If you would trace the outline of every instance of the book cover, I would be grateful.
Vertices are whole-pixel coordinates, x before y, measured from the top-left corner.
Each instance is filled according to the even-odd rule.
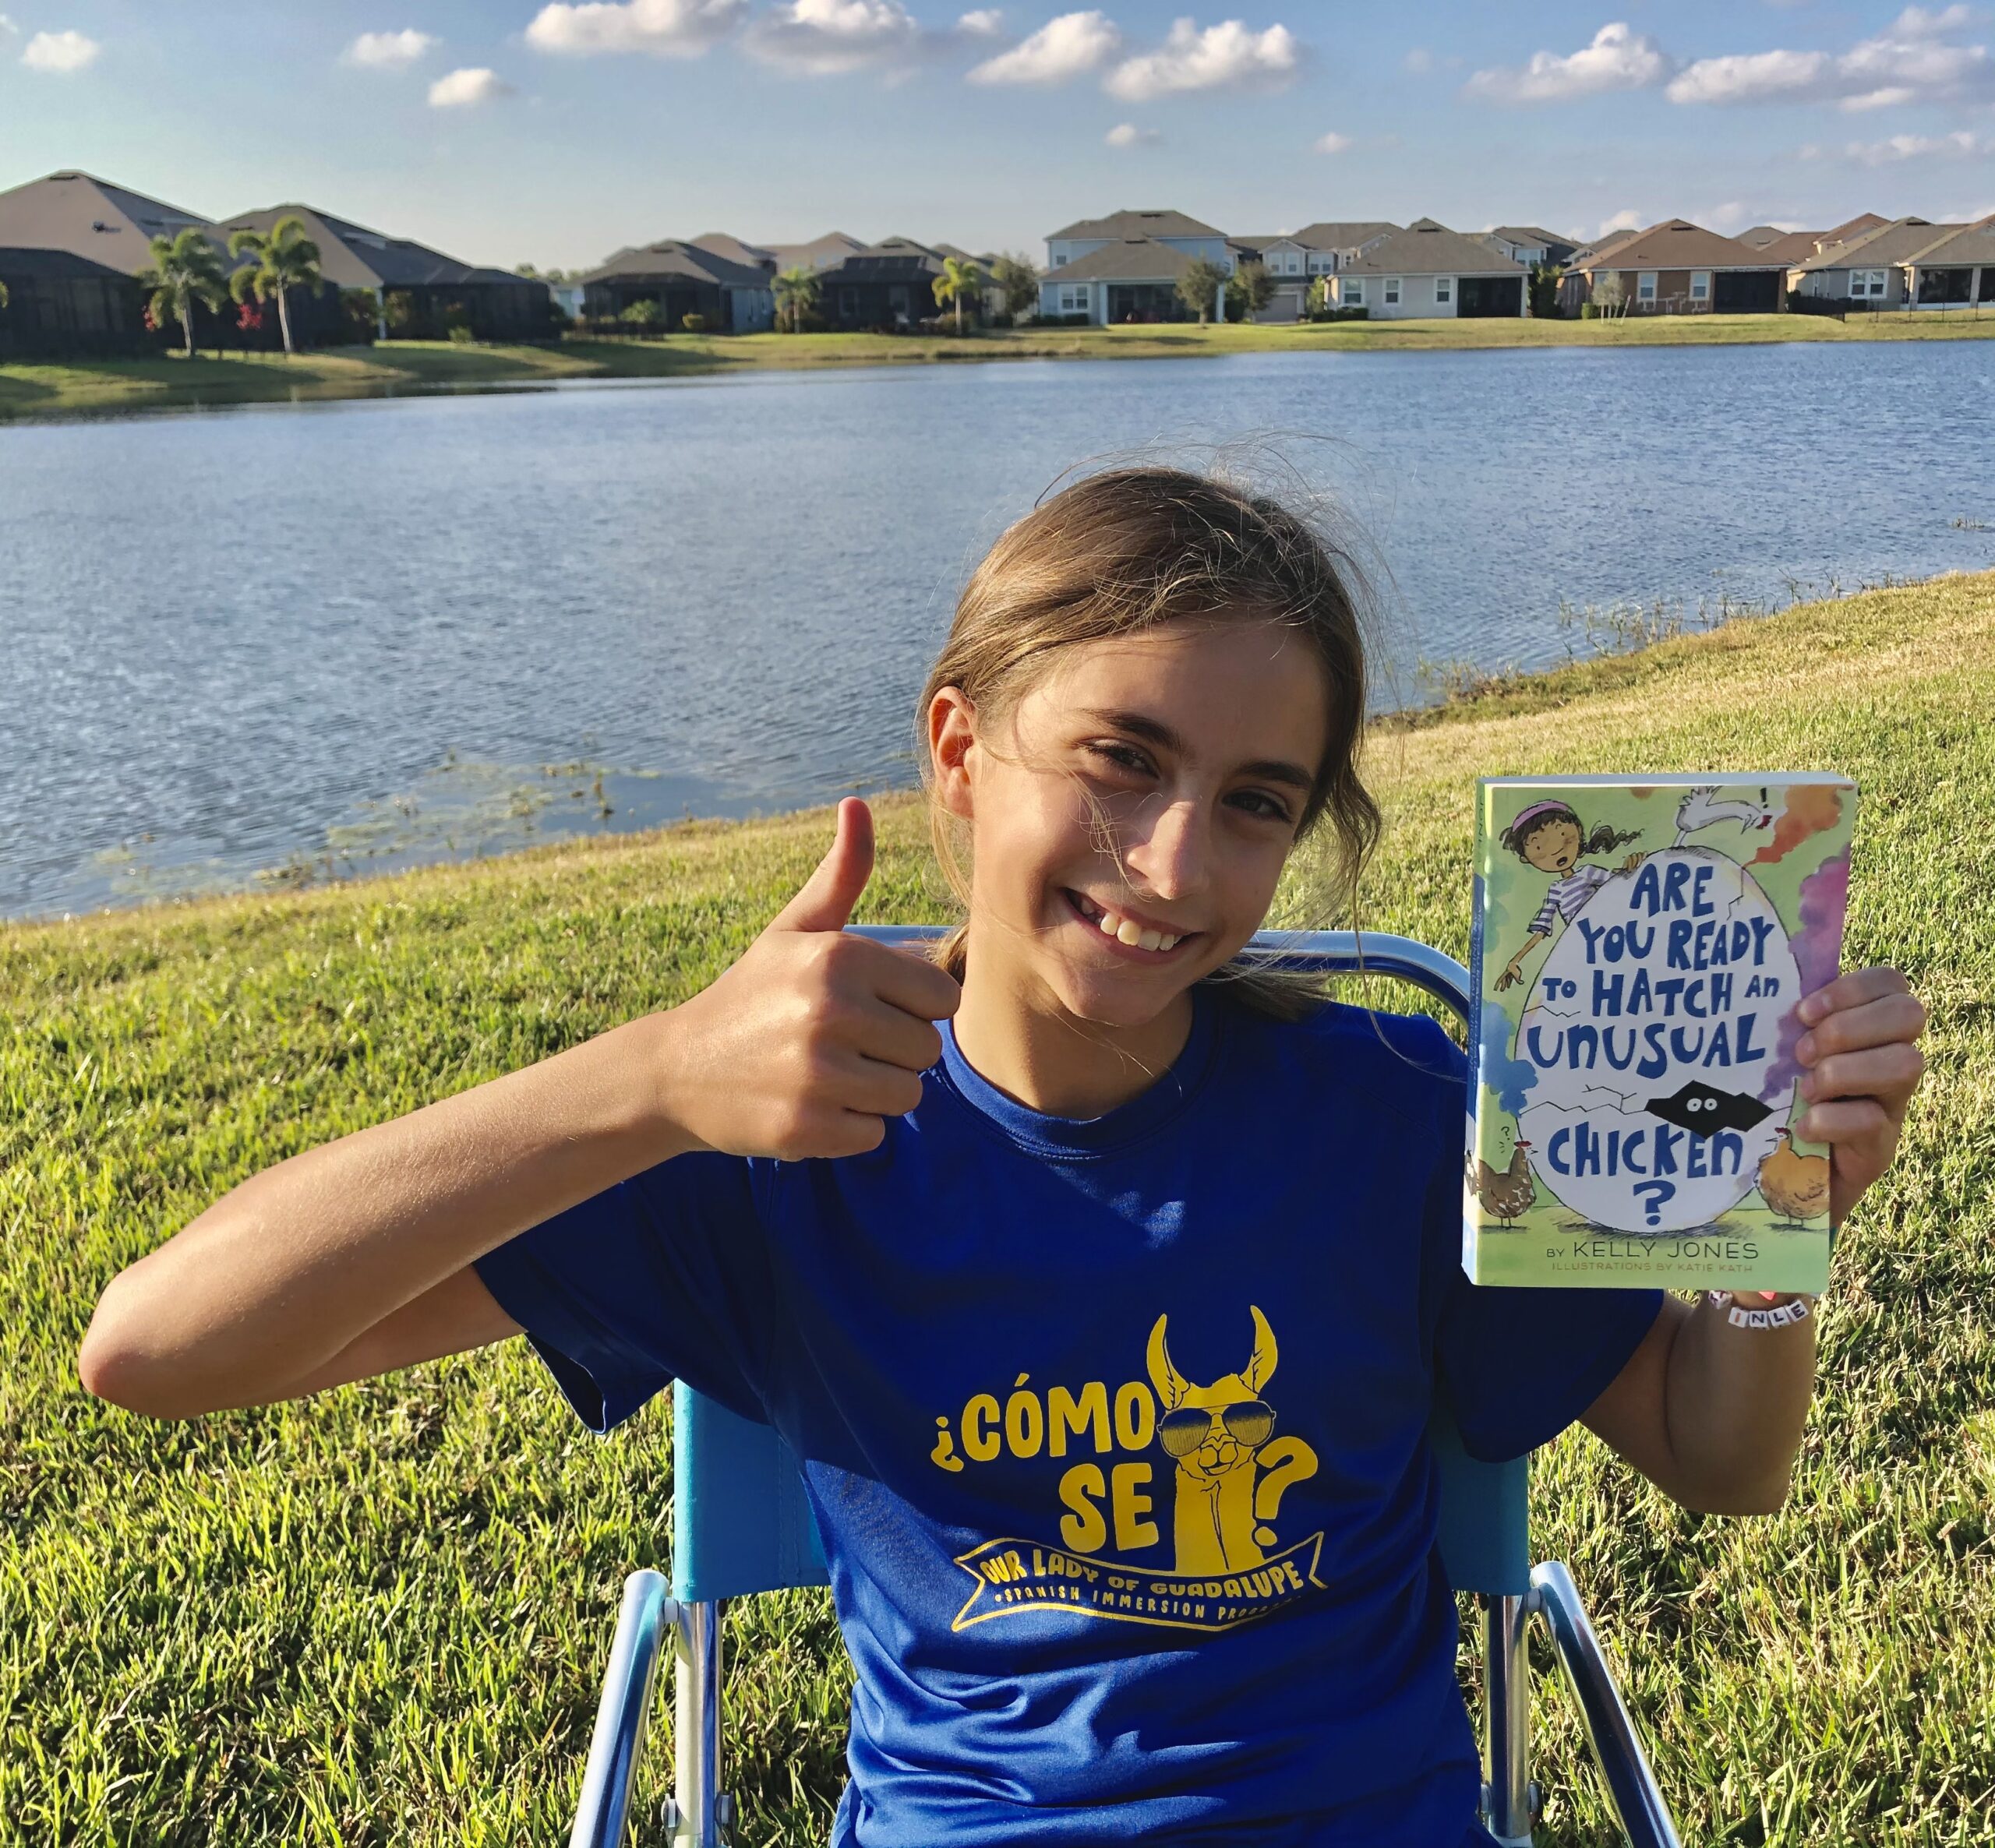
[[[1823,1290],[1830,1257],[1827,1150],[1797,1141],[1799,1001],[1838,973],[1856,798],[1854,783],[1834,774],[1485,778],[1479,781],[1472,938],[1470,1112],[1464,1208],[1464,1269],[1482,1285]]]

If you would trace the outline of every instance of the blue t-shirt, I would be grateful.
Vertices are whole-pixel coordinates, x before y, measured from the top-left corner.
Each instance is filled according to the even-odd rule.
[[[1435,1022],[1329,1005],[1302,1023],[1273,1022],[1209,985],[1195,989],[1194,1028],[1172,1070],[1128,1104],[1089,1121],[1036,1114],[978,1076],[948,1032],[920,1104],[868,1155],[796,1163],[697,1155],[660,1164],[493,1250],[477,1267],[591,1428],[609,1430],[675,1379],[780,1430],[801,1461],[856,1680],[836,1848],[987,1848],[1122,1842],[1456,1848],[1480,1843],[1478,1757],[1455,1677],[1456,1612],[1435,1553],[1436,1473],[1425,1433],[1437,1372],[1447,1380],[1467,1449],[1488,1460],[1518,1456],[1568,1426],[1614,1377],[1653,1322],[1660,1293],[1478,1289],[1459,1268],[1464,1064]]]

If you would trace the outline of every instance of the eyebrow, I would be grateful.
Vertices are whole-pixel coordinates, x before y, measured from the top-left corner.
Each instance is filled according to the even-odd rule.
[[[1190,755],[1181,737],[1163,721],[1134,711],[1090,709],[1088,715],[1112,728],[1122,731],[1180,756]],[[1265,781],[1287,785],[1306,793],[1314,787],[1314,778],[1299,765],[1282,760],[1256,760],[1240,766],[1238,774]]]

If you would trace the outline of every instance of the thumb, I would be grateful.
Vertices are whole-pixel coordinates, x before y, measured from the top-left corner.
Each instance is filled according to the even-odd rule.
[[[768,927],[772,930],[832,932],[843,929],[870,876],[874,855],[873,821],[867,805],[858,798],[847,798],[839,805],[835,837],[830,849],[807,882]]]

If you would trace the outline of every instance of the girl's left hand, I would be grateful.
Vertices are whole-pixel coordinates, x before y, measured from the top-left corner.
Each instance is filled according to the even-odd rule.
[[[1926,1012],[1896,968],[1871,967],[1845,973],[1801,1001],[1797,1013],[1806,1029],[1795,1049],[1803,1070],[1799,1089],[1809,1107],[1795,1127],[1798,1137],[1831,1146],[1831,1222],[1838,1226],[1893,1159],[1911,1095],[1919,1084],[1925,1063],[1916,1043],[1926,1025]]]

